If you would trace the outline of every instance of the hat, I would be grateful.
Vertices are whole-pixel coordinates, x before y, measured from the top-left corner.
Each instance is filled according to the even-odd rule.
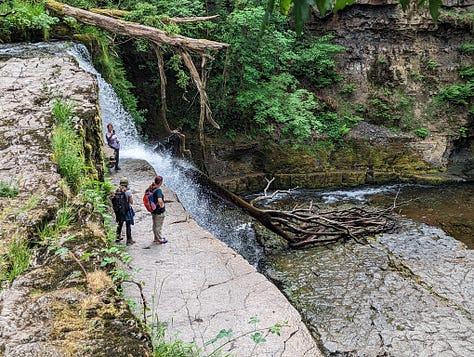
[[[121,178],[120,181],[120,185],[123,186],[128,186],[128,179],[124,177],[125,178]]]

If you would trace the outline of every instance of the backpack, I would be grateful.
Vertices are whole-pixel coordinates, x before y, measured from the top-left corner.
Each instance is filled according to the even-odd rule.
[[[143,197],[143,201],[144,205],[148,212],[152,213],[153,212],[154,212],[157,207],[157,204],[154,202],[153,197],[153,189],[150,187],[146,189],[146,190]]]
[[[158,204],[154,200],[154,192],[157,188],[158,187],[152,185],[152,186],[148,187],[145,192],[143,197],[143,201],[144,205],[148,212],[158,214],[165,212],[165,207],[160,208]]]
[[[127,195],[122,191],[117,190],[114,195],[114,196],[112,200],[113,209],[117,217],[121,217],[124,218],[129,210],[130,210],[130,204],[129,204]]]

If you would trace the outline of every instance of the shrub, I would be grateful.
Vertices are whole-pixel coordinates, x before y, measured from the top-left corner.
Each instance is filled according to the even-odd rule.
[[[474,80],[467,81],[469,82],[455,84],[447,88],[440,90],[440,91],[437,97],[437,101],[446,101],[452,103],[456,105],[469,105],[468,100],[474,96]]]
[[[13,198],[17,196],[19,192],[18,187],[15,186],[17,185],[12,185],[0,180],[0,197],[11,198]]]
[[[82,151],[82,145],[71,123],[72,109],[72,104],[63,102],[58,98],[53,105],[52,112],[57,122],[52,133],[52,141],[54,160],[57,162],[60,175],[66,180],[73,192],[77,192],[81,184],[85,163]]]
[[[418,137],[422,138],[426,138],[429,134],[429,130],[425,128],[419,128],[415,130],[415,133]]]

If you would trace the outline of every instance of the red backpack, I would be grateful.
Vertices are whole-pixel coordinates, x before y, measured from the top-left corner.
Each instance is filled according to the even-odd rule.
[[[146,190],[143,197],[143,201],[144,205],[148,212],[154,212],[157,207],[156,203],[153,200],[153,194],[154,188],[155,187],[151,186],[146,189]]]

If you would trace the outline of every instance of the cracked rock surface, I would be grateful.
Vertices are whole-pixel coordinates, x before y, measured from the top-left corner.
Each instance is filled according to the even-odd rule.
[[[474,356],[474,323],[473,319],[474,281],[474,251],[467,249],[464,244],[446,235],[441,229],[407,221],[399,232],[381,235],[367,244],[352,242],[318,247],[310,250],[288,252],[273,256],[266,261],[266,267],[307,321],[314,334],[320,337],[326,355],[375,356]]]

